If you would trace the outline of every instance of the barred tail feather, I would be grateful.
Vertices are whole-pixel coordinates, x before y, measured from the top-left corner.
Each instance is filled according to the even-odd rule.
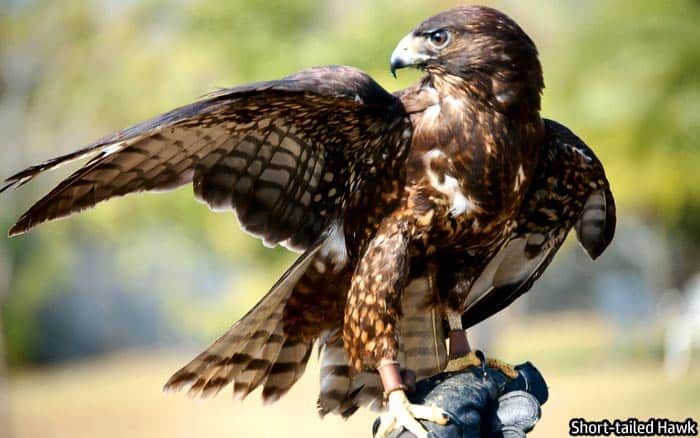
[[[286,302],[295,286],[306,270],[324,242],[322,240],[303,254],[260,302],[208,348],[172,376],[164,386],[164,390],[171,391],[188,390],[188,395],[205,397],[215,394],[233,381],[235,395],[243,398],[260,385],[269,381],[276,382],[279,372],[281,360],[287,362],[299,357],[304,363],[296,366],[293,379],[287,380],[284,392],[297,380],[303,371],[308,354],[307,350],[300,356],[294,347],[295,343],[289,340],[283,332],[283,310]]]
[[[320,383],[320,391],[317,405],[319,413],[322,417],[332,412],[349,418],[360,406],[369,405],[376,407],[381,406],[383,392],[381,382],[377,373],[367,372],[353,374],[348,363],[348,358],[343,346],[341,330],[336,329],[322,333],[320,350],[321,358]]]
[[[321,358],[320,377],[320,389],[317,407],[320,415],[324,416],[329,413],[334,412],[339,413],[344,411],[349,407],[344,405],[348,394],[351,383],[351,375],[348,363],[348,359],[343,347],[342,339],[340,335],[340,329],[322,333],[319,349]]]
[[[402,362],[403,367],[415,371],[417,379],[428,377],[442,372],[447,363],[447,354],[441,314],[438,308],[428,308],[427,304],[432,301],[432,292],[427,278],[418,278],[409,283],[404,292],[402,299],[402,317],[399,323],[400,337],[400,347],[403,355]]]
[[[271,318],[264,323],[263,326],[258,328],[257,333],[265,333],[270,335],[258,342],[251,340],[243,350],[243,354],[252,359],[243,366],[232,370],[236,380],[233,387],[233,393],[234,397],[242,400],[259,385],[265,379],[273,364],[276,360],[279,354],[285,339],[283,332],[283,324],[280,314],[279,318],[275,317]]]
[[[275,402],[285,395],[304,373],[307,364],[313,348],[313,342],[296,339],[287,339],[283,345],[276,360],[272,365],[266,377],[263,388],[263,400],[267,403]]]

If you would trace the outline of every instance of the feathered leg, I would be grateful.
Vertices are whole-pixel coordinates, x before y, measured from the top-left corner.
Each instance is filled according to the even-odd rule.
[[[427,437],[427,432],[417,419],[423,419],[443,424],[447,421],[442,409],[410,404],[405,394],[406,386],[401,374],[399,362],[399,337],[398,326],[400,318],[402,293],[406,285],[408,274],[409,234],[407,224],[391,217],[384,220],[360,260],[352,280],[345,310],[344,344],[354,371],[360,372],[367,367],[373,367],[378,370],[387,399],[387,413],[382,416],[382,422],[376,436],[384,437],[397,427],[404,427],[420,438]]]

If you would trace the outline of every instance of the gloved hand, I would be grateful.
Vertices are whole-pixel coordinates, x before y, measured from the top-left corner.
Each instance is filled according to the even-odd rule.
[[[520,375],[515,379],[510,379],[499,371],[491,368],[471,368],[458,372],[444,373],[419,381],[416,385],[416,390],[408,395],[410,401],[414,403],[439,406],[449,414],[450,420],[447,425],[441,426],[431,422],[421,422],[434,438],[467,438],[494,437],[517,438],[524,437],[535,425],[541,415],[540,406],[545,403],[548,397],[548,390],[543,377],[530,362],[515,366]],[[390,438],[409,438],[415,435],[405,430],[396,430]],[[373,433],[377,430],[379,423],[379,418],[374,422]]]

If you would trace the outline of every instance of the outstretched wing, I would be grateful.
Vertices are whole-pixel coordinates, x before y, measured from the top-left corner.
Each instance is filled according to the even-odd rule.
[[[549,265],[572,227],[576,227],[578,240],[591,258],[597,258],[613,240],[616,221],[614,200],[602,165],[590,148],[567,128],[553,121],[545,120],[546,134],[540,162],[518,217],[517,228],[509,240],[490,261],[473,285],[466,299],[462,323],[465,328],[474,325],[501,310],[528,291]]]
[[[24,184],[43,172],[79,158],[92,156],[91,160],[30,208],[10,231],[11,235],[20,234],[43,222],[64,217],[113,197],[144,191],[164,191],[193,181],[195,196],[215,210],[234,210],[245,230],[261,237],[269,244],[284,243],[299,249],[308,248],[341,210],[353,181],[360,181],[367,159],[398,147],[407,139],[400,134],[410,128],[399,101],[361,71],[345,66],[330,66],[305,70],[284,79],[221,90],[204,99],[103,138],[83,149],[29,168],[7,179],[1,191]]]

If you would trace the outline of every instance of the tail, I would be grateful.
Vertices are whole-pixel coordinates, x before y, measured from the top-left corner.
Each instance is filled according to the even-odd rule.
[[[400,351],[399,360],[403,369],[409,369],[415,372],[417,379],[428,377],[443,371],[447,362],[447,355],[441,315],[437,309],[427,309],[426,304],[431,294],[427,279],[421,278],[412,281],[405,290],[402,297],[402,317],[399,323],[400,337]],[[329,413],[335,413],[348,418],[361,406],[368,406],[372,409],[380,409],[383,405],[383,388],[378,373],[372,372],[353,373],[348,363],[348,358],[344,350],[341,329],[325,332],[320,341],[322,358],[320,377],[321,386],[318,402],[319,413],[323,416]]]
[[[372,408],[377,409],[381,408],[383,397],[383,388],[378,373],[374,372],[364,372],[357,374],[353,373],[349,365],[348,357],[344,349],[341,328],[322,333],[320,340],[321,368],[320,373],[320,391],[317,406],[320,415],[324,416],[330,413],[338,414],[345,418],[351,416],[359,407],[368,405]]]
[[[263,384],[263,399],[268,402],[274,402],[287,392],[303,373],[313,346],[313,342],[291,337],[284,331],[283,320],[285,304],[297,284],[324,243],[321,241],[305,252],[283,276],[260,302],[208,348],[172,376],[165,385],[164,391],[177,391],[188,389],[188,395],[205,397],[216,394],[232,381],[234,396],[243,398],[259,386]]]

